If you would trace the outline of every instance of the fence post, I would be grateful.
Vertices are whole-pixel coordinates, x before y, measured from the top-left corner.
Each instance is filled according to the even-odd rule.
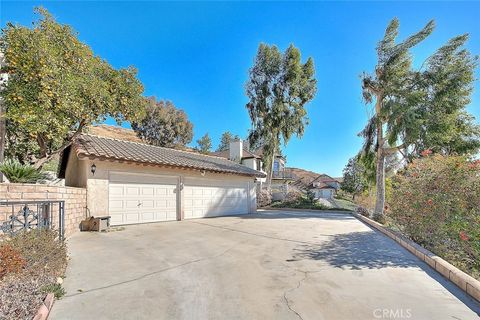
[[[59,204],[59,223],[60,227],[59,234],[60,240],[62,241],[64,240],[65,228],[65,222],[64,211],[64,207],[65,201],[60,201]]]

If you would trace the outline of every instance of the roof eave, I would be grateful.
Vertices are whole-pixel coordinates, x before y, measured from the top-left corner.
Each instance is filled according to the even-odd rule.
[[[229,174],[245,176],[252,177],[264,178],[267,176],[264,174],[259,172],[259,174],[254,173],[250,174],[231,170],[217,170],[192,166],[183,166],[168,164],[152,162],[144,161],[140,161],[128,159],[94,155],[77,150],[77,157],[80,159],[84,159],[105,161],[136,164],[169,168],[199,171],[203,171],[217,173]]]

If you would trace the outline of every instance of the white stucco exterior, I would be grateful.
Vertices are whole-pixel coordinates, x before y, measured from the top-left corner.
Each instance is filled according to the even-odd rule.
[[[87,187],[87,205],[90,215],[95,216],[100,216],[109,215],[109,190],[110,176],[114,173],[125,173],[156,177],[162,176],[174,177],[177,182],[177,186],[176,190],[180,190],[177,199],[177,220],[182,220],[184,217],[185,199],[184,190],[185,181],[193,179],[198,179],[223,182],[230,182],[233,184],[241,184],[245,186],[248,194],[247,214],[256,212],[256,201],[255,178],[253,177],[231,174],[224,174],[194,170],[190,170],[138,164],[86,159],[78,159],[73,151],[69,157],[67,168],[65,174],[65,182],[67,186]],[[94,175],[91,171],[91,165],[95,163],[96,169]]]

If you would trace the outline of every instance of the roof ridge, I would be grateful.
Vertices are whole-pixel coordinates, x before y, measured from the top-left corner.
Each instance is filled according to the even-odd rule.
[[[172,150],[189,154],[199,155],[202,156],[214,158],[227,160],[233,163],[238,164],[240,163],[238,163],[226,158],[218,156],[204,154],[202,153],[188,151],[165,147],[157,146],[145,143],[130,141],[115,138],[97,135],[93,134],[86,133],[82,133],[78,136],[85,135],[95,137],[103,139],[107,139],[126,143],[137,144],[139,145],[152,147],[162,149]]]

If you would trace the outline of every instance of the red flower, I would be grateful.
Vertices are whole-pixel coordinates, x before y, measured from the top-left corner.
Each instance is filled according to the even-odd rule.
[[[430,205],[433,205],[433,200],[432,199],[428,199],[427,203]]]
[[[469,239],[469,238],[467,234],[463,231],[461,231],[459,235],[461,240],[464,241],[470,240]]]
[[[421,156],[425,157],[431,154],[432,154],[432,150],[428,149],[425,150],[421,152]]]

